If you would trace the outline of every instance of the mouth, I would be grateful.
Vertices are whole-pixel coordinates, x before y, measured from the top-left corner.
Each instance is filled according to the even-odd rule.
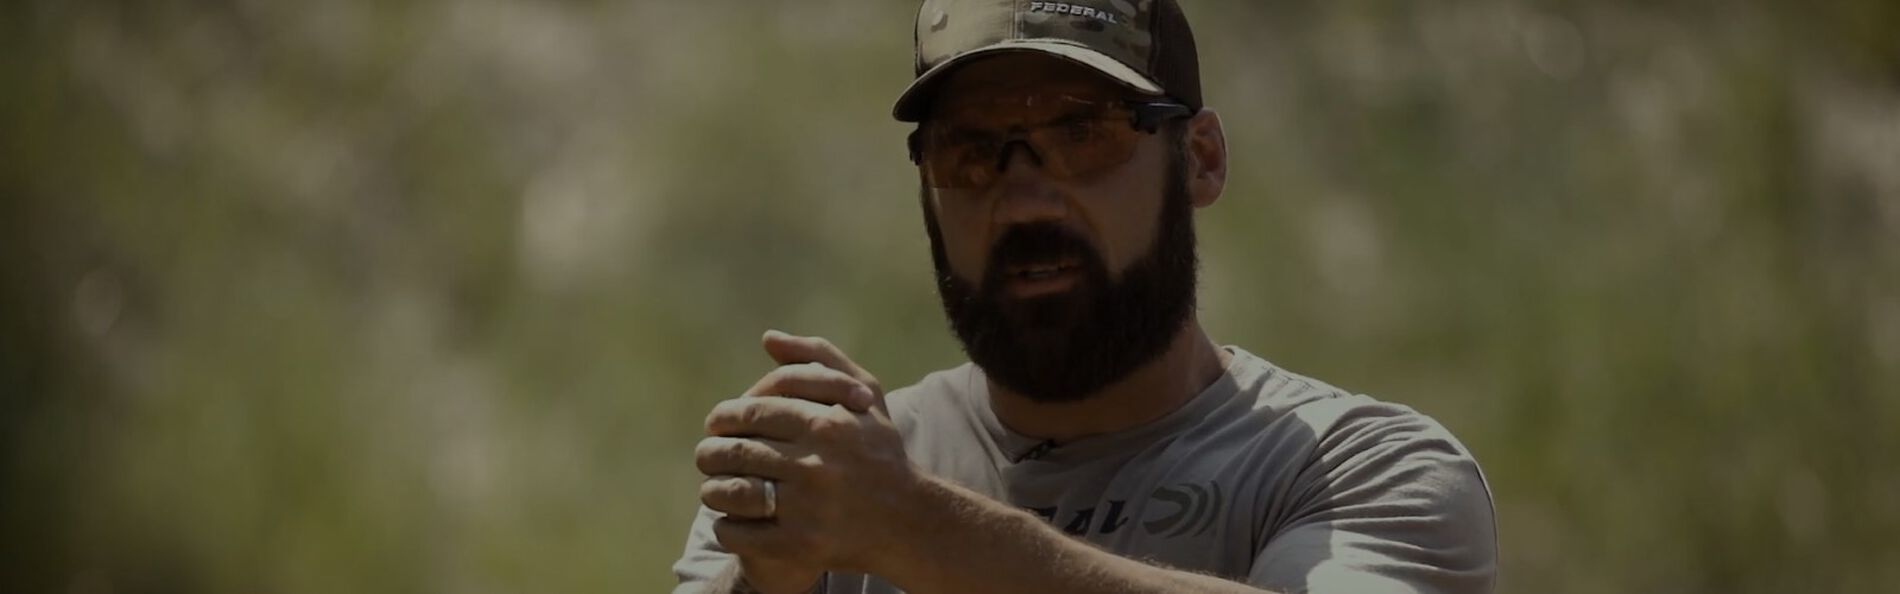
[[[1011,295],[1019,298],[1039,296],[1067,290],[1075,285],[1080,275],[1080,263],[1075,258],[1013,265],[1006,269],[1006,288]]]

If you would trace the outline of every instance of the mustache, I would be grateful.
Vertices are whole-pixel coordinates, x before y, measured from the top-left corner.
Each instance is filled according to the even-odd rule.
[[[1014,265],[1031,264],[1073,258],[1088,266],[1099,261],[1094,249],[1086,240],[1067,228],[1051,222],[1017,224],[1007,229],[991,250],[989,266],[990,275],[994,276]]]

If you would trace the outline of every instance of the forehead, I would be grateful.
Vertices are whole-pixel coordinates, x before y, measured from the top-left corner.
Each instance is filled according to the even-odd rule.
[[[940,114],[978,105],[1014,101],[1020,98],[1053,95],[1065,95],[1098,99],[1107,99],[1129,94],[1129,90],[1094,71],[1059,58],[1031,52],[1010,52],[980,59],[951,72],[941,86],[933,104],[933,111]]]

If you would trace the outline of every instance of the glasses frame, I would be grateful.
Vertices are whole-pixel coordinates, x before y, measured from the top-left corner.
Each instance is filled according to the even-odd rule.
[[[1194,114],[1193,109],[1183,104],[1173,102],[1124,99],[1120,102],[1132,111],[1128,122],[1134,130],[1151,135],[1158,132],[1161,125],[1168,121],[1190,117]],[[918,166],[922,166],[923,162],[921,134],[925,125],[921,124],[906,137],[910,160]]]

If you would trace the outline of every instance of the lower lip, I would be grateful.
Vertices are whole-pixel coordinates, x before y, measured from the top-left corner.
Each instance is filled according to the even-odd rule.
[[[1070,268],[1050,275],[1034,278],[1018,276],[1012,276],[1007,283],[1008,292],[1014,297],[1023,298],[1040,296],[1065,291],[1074,286],[1079,276],[1076,269]]]

